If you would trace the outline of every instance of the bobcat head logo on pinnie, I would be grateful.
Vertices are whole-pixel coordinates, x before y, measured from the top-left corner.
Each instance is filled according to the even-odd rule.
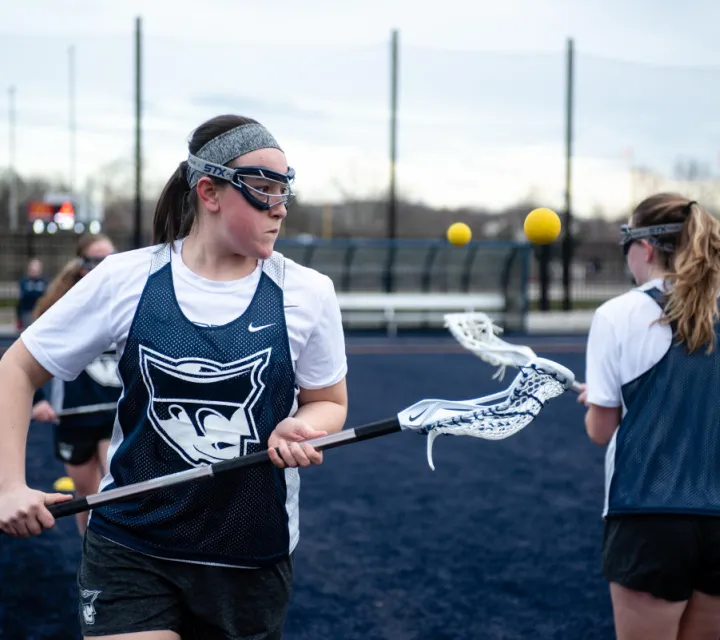
[[[248,445],[260,442],[252,410],[265,388],[261,375],[269,363],[272,348],[269,348],[242,359],[228,363],[221,363],[201,358],[171,358],[141,345],[139,349],[140,367],[150,400],[147,414],[156,432],[190,464],[196,466],[227,460],[246,454]]]

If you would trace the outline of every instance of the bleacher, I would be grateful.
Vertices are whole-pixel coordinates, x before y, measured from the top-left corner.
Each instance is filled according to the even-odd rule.
[[[315,240],[307,244],[281,239],[276,248],[287,257],[328,275],[334,282],[345,325],[349,328],[366,328],[383,327],[392,335],[402,328],[442,328],[444,314],[449,312],[484,311],[509,330],[524,330],[528,308],[527,288],[530,254],[528,245],[511,242],[476,242],[463,247],[454,247],[443,241],[404,240],[392,242],[381,240]]]
[[[528,307],[528,276],[530,268],[530,250],[528,245],[514,242],[473,242],[463,247],[456,247],[439,240],[402,240],[394,241],[365,239],[300,241],[281,238],[275,247],[288,258],[326,274],[333,280],[346,328],[381,328],[392,334],[403,328],[442,328],[444,314],[449,312],[484,311],[508,330],[525,330]],[[46,275],[53,277],[72,255],[74,244],[42,237],[0,240],[0,265],[3,272],[18,278],[24,269],[30,251],[44,262]],[[9,319],[0,318],[12,322],[13,309],[7,302],[17,297],[16,281],[0,283],[0,297],[6,301],[4,309]],[[114,238],[119,247],[129,247],[123,238]]]

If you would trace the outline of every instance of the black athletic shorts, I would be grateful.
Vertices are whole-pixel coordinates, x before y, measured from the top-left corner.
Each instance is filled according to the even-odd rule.
[[[83,552],[78,574],[80,626],[83,636],[97,636],[147,631],[168,630],[179,633],[184,640],[281,640],[290,597],[292,577],[292,557],[288,558],[274,566],[260,569],[244,569],[187,563],[151,557],[112,542],[88,529],[83,540]]]
[[[650,514],[610,516],[606,518],[603,547],[603,572],[607,580],[637,591],[644,592],[668,601],[683,601],[689,599],[695,590],[714,596],[720,595],[720,517],[690,515]]]
[[[60,424],[55,427],[54,440],[54,450],[56,458],[60,461],[70,465],[80,465],[86,463],[97,452],[98,444],[101,440],[108,440],[112,437],[113,423],[106,423],[96,426],[72,426]]]

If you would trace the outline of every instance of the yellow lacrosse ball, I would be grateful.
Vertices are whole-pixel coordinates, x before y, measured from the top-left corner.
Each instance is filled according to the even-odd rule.
[[[446,235],[448,240],[452,245],[461,246],[468,244],[472,237],[472,232],[469,226],[464,223],[459,222],[451,225],[448,229]]]
[[[543,207],[535,209],[528,214],[524,222],[524,232],[529,241],[534,244],[542,245],[551,243],[559,236],[561,229],[561,222],[559,217],[553,210]]]
[[[54,485],[54,489],[59,492],[74,492],[75,488],[73,480],[69,477],[62,477],[55,481]]]

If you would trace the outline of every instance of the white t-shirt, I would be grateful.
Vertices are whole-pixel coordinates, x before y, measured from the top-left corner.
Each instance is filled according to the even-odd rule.
[[[117,345],[118,358],[122,356],[132,321],[150,270],[152,254],[158,247],[148,247],[109,256],[87,275],[35,322],[21,334],[21,339],[34,358],[52,375],[65,381],[74,380],[88,364],[113,345]],[[290,348],[297,384],[305,389],[321,389],[337,383],[345,377],[347,369],[341,314],[332,282],[327,276],[286,259],[285,266],[284,295],[285,314]],[[241,315],[249,306],[260,279],[262,263],[248,276],[239,280],[223,282],[207,280],[188,269],[181,257],[181,242],[176,242],[171,259],[172,276],[177,300],[184,315],[192,322],[203,325],[225,325]]]
[[[667,352],[672,344],[672,330],[668,325],[656,323],[663,313],[660,307],[645,291],[654,287],[664,291],[663,281],[660,277],[604,303],[595,312],[588,337],[586,369],[587,398],[590,403],[604,407],[623,407],[623,416],[626,411],[622,397],[621,389],[623,385],[637,378],[658,363]]]

